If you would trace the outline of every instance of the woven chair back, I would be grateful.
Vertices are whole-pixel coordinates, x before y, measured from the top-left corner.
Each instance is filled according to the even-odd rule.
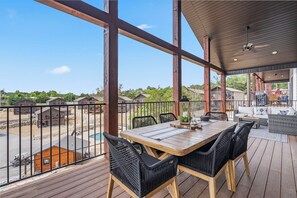
[[[251,123],[246,123],[239,128],[233,136],[232,139],[230,153],[231,154],[230,158],[233,159],[234,159],[244,152],[248,151],[247,150],[247,147],[248,137],[252,127],[253,127],[254,123],[255,122],[249,122]]]
[[[136,128],[148,126],[157,124],[157,123],[154,117],[152,116],[140,116],[138,117],[134,117],[132,121],[132,128]]]
[[[208,112],[204,115],[207,116],[211,117],[209,118],[215,120],[228,121],[228,115],[224,112]]]
[[[161,123],[164,123],[172,121],[177,120],[174,114],[172,113],[161,113],[163,114],[159,114],[159,118]]]

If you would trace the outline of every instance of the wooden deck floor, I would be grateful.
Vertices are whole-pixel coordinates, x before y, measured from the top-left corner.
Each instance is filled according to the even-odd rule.
[[[249,139],[249,145],[248,154],[251,173],[250,177],[245,176],[243,161],[237,162],[236,172],[237,192],[233,193],[227,190],[227,188],[224,176],[219,177],[217,184],[217,197],[267,197],[269,198],[288,197],[296,198],[297,180],[297,137],[289,136],[289,143],[284,143],[252,138]],[[83,165],[79,165],[74,168],[39,179],[20,186],[17,186],[7,190],[0,192],[0,197],[56,197],[60,198],[65,197],[87,197],[91,198],[96,197],[106,197],[107,183],[109,168],[106,162],[102,157],[91,161]],[[208,183],[185,173],[180,173],[178,177],[179,186],[182,196],[190,198],[195,197],[208,197]],[[120,187],[115,186],[113,193],[113,197],[130,197]],[[165,189],[154,197],[170,197],[169,192]]]

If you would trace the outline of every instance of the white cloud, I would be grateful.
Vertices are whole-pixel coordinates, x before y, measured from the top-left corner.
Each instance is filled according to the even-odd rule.
[[[61,67],[57,67],[50,71],[52,74],[61,74],[68,73],[72,70],[67,66],[59,66]]]
[[[146,24],[142,24],[137,26],[138,28],[143,30],[152,28],[154,26]]]

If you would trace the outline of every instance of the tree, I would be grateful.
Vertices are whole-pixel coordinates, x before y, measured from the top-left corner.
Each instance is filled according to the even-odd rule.
[[[245,92],[245,93],[247,92],[246,87],[247,89],[246,76],[245,74],[242,75],[232,75],[227,77],[226,82],[227,87],[228,87],[240,90]]]
[[[36,96],[36,102],[39,103],[46,103],[46,101],[50,99],[50,98],[45,91],[41,92]]]
[[[68,93],[63,95],[63,99],[67,101],[68,102],[72,102],[78,97],[74,94],[72,93]]]

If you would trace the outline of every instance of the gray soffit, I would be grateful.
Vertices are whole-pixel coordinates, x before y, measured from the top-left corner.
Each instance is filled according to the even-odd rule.
[[[293,68],[297,68],[297,62],[293,62],[295,63],[288,63],[273,65],[257,67],[244,69],[236,70],[227,71],[226,74],[227,75],[234,75],[239,74],[252,73],[261,72],[277,70],[289,69]]]
[[[245,69],[253,68],[252,71],[255,71],[254,67],[258,67],[274,65],[280,65],[286,63],[297,63],[297,1],[204,1],[182,0],[182,11],[187,21],[202,46],[205,34],[211,37],[210,52],[211,59],[210,62],[225,69],[227,73],[234,70],[241,71]],[[246,42],[246,26],[250,25],[249,34],[249,42],[257,47],[254,52],[242,53],[242,47]],[[274,50],[278,52],[276,55],[271,55]],[[238,61],[233,61],[236,57]]]

